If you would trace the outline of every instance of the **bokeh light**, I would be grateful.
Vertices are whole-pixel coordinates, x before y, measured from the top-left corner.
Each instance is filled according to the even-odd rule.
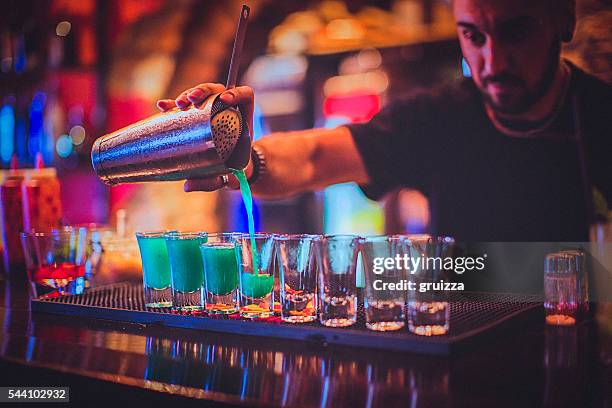
[[[69,134],[72,140],[73,144],[78,146],[78,145],[82,144],[85,139],[86,135],[86,132],[83,126],[78,125],[71,128]]]
[[[64,134],[57,138],[56,145],[56,151],[58,155],[63,158],[67,157],[72,153],[73,145],[71,137],[68,135]]]
[[[80,125],[83,123],[84,115],[84,109],[82,105],[73,105],[68,111],[68,119],[69,125],[73,126],[76,125]]]
[[[14,140],[15,124],[14,109],[12,105],[6,104],[0,111],[0,156],[4,162],[9,162],[14,151]]]
[[[61,37],[64,37],[68,35],[71,29],[71,23],[67,21],[62,21],[56,25],[56,34]]]

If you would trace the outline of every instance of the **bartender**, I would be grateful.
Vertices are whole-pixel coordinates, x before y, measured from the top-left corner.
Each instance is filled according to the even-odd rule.
[[[590,224],[595,221],[595,204],[606,207],[612,200],[612,87],[577,68],[560,56],[561,43],[572,40],[575,24],[575,5],[573,0],[453,0],[452,6],[463,56],[470,68],[471,76],[448,87],[428,91],[390,104],[367,123],[328,129],[317,129],[269,134],[254,143],[250,163],[245,169],[255,195],[264,198],[279,198],[343,182],[356,181],[370,198],[378,199],[391,190],[403,187],[417,188],[429,196],[432,216],[430,232],[447,234],[461,240],[484,241],[588,241]],[[158,107],[163,110],[177,106],[183,109],[202,102],[209,95],[221,92],[224,103],[245,105],[248,123],[252,123],[253,90],[245,85],[227,91],[221,84],[205,83],[184,91],[176,99],[159,100]],[[185,181],[185,191],[211,191],[228,186],[237,188],[237,179],[226,176]]]

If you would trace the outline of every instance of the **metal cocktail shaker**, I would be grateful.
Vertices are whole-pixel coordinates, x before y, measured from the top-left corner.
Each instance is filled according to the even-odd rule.
[[[92,150],[92,162],[95,172],[101,180],[110,185],[132,182],[161,181],[181,180],[229,173],[231,169],[243,169],[249,161],[251,142],[248,128],[240,107],[227,106],[219,98],[219,94],[211,96],[199,106],[183,111],[177,108],[151,117],[101,137],[95,141]]]

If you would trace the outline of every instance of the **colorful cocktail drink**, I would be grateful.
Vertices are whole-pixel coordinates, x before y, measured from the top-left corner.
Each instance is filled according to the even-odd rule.
[[[202,287],[204,282],[203,265],[202,258],[199,246],[206,241],[205,235],[197,233],[189,233],[171,232],[164,235],[170,263],[171,281],[173,302],[173,307],[180,310],[198,310],[204,308],[204,303],[202,297]]]
[[[225,233],[219,234],[209,234],[207,238],[207,242],[200,245],[200,247],[203,263],[205,290],[204,296],[206,305],[206,309],[209,314],[231,314],[239,311],[238,292],[238,268],[235,249],[235,241],[241,234]]]
[[[165,232],[141,232],[136,234],[141,256],[143,273],[143,282],[146,307],[168,307],[172,306],[172,297],[171,282],[170,263],[164,235]]]
[[[25,257],[32,297],[47,296],[54,296],[68,294],[81,294],[86,287],[85,266],[86,243],[78,239],[78,231],[70,227],[62,227],[64,228],[41,232],[33,231],[20,234],[21,241]]]
[[[252,240],[247,234],[241,235],[236,242],[236,251],[239,273],[240,315],[246,318],[262,318],[271,316],[273,312],[272,297],[272,291],[274,284],[274,276],[271,267],[274,246],[272,234],[257,233]],[[252,241],[255,245],[254,249],[251,245]]]

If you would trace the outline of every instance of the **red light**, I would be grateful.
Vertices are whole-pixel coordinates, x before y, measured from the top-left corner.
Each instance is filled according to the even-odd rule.
[[[355,123],[368,121],[381,109],[381,103],[379,95],[371,94],[356,94],[354,95],[338,95],[325,98],[323,108],[325,116],[343,116],[348,118]]]

